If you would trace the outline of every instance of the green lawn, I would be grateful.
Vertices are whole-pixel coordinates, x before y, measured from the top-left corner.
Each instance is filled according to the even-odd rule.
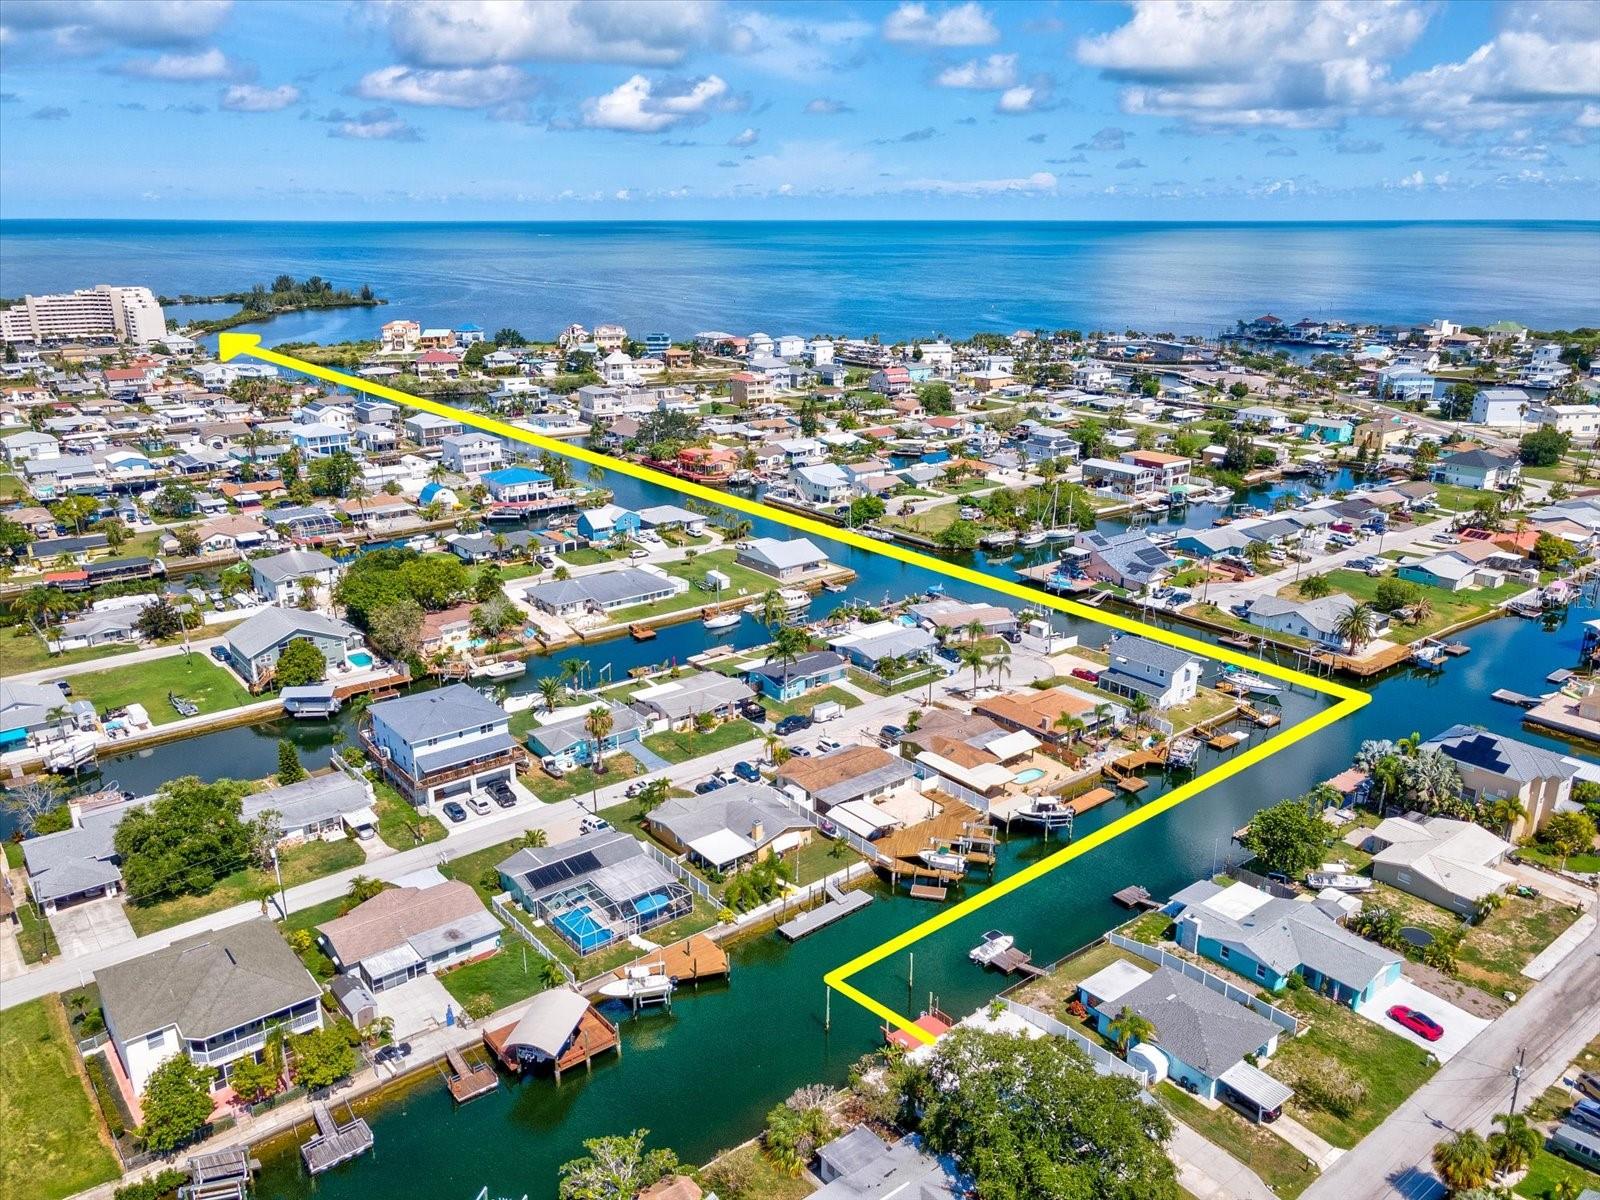
[[[673,730],[647,736],[643,740],[646,747],[671,763],[675,764],[733,747],[762,736],[757,728],[742,718],[721,724],[707,733]]]
[[[1281,1198],[1292,1200],[1314,1181],[1319,1173],[1306,1157],[1265,1127],[1252,1123],[1228,1108],[1211,1109],[1169,1082],[1163,1082],[1154,1089],[1158,1100],[1173,1116],[1250,1167]]]
[[[520,838],[514,838],[450,860],[440,865],[440,871],[448,878],[468,883],[475,888],[486,904],[495,895],[504,890],[496,877],[490,883],[490,873],[497,864],[514,854],[520,847]]]
[[[77,675],[71,678],[75,698],[90,698],[98,711],[123,707],[131,703],[142,703],[154,725],[161,725],[181,719],[168,699],[169,694],[179,696],[194,702],[202,714],[218,713],[250,703],[256,699],[233,676],[213,663],[202,653],[171,657]]]
[[[1585,1189],[1600,1189],[1600,1175],[1589,1171],[1566,1159],[1542,1148],[1534,1156],[1527,1175],[1513,1188],[1515,1195],[1537,1200],[1553,1200],[1556,1184],[1565,1178],[1573,1181],[1581,1192]]]
[[[537,768],[521,777],[521,782],[543,802],[550,803],[573,797],[581,798],[599,789],[642,773],[642,769],[636,759],[623,751],[609,754],[605,761],[606,771],[599,775],[587,767],[568,771],[560,778],[554,778]]]
[[[702,1172],[702,1180],[722,1200],[802,1200],[814,1193],[813,1185],[802,1175],[791,1175],[761,1152],[758,1142],[749,1142],[723,1154]]]
[[[47,954],[52,958],[61,952],[48,921],[37,914],[32,904],[19,897],[19,902],[16,909],[20,924],[17,936],[19,948],[26,963],[40,962]]]
[[[241,903],[261,901],[277,889],[274,873],[250,867],[221,878],[206,894],[180,896],[148,905],[126,904],[126,911],[132,928],[140,936],[217,912]],[[315,841],[281,851],[279,857],[283,886],[287,889],[336,872],[360,866],[366,858],[357,841],[348,838],[329,842]]]
[[[853,685],[876,696],[889,696],[924,688],[931,682],[942,680],[945,676],[944,671],[937,667],[930,666],[924,669],[910,671],[886,685],[875,677],[859,669],[851,668],[848,673],[848,678]]]
[[[1600,873],[1600,853],[1579,854],[1563,859],[1560,855],[1552,853],[1535,845],[1518,847],[1517,853],[1520,858],[1556,869],[1565,868],[1575,872],[1586,873]]]
[[[375,808],[378,818],[377,835],[384,843],[394,849],[401,850],[442,840],[446,835],[446,830],[439,820],[431,814],[421,813],[403,799],[393,787],[386,782],[378,781],[373,784],[376,799]]]
[[[829,701],[837,702],[847,709],[856,707],[862,703],[859,697],[837,686],[830,685],[810,691],[792,701],[778,702],[766,697],[758,697],[758,702],[762,704],[771,719],[776,720],[786,715],[801,714],[809,716],[818,704]]]
[[[26,624],[20,624],[8,630],[0,631],[0,677],[5,677],[106,658],[131,651],[137,647],[124,644],[96,646],[52,655],[41,641]]]
[[[526,945],[519,936],[509,931],[504,936],[504,945],[499,953],[445,972],[439,976],[440,982],[470,1016],[480,1019],[544,989],[548,985],[544,973],[546,960]]]
[[[0,1012],[0,1151],[0,1200],[57,1200],[118,1177],[121,1167],[103,1139],[102,1125],[74,1061],[75,1052],[58,1001],[47,997]]]
[[[736,549],[726,548],[699,554],[692,558],[661,564],[668,574],[689,581],[690,587],[686,592],[654,603],[621,610],[610,614],[613,622],[624,623],[686,610],[714,603],[725,603],[740,599],[755,601],[770,590],[785,586],[772,578],[735,563]],[[699,586],[710,569],[718,570],[730,578],[730,586],[720,592],[709,591]]]
[[[1395,623],[1385,638],[1396,643],[1407,644],[1442,629],[1480,616],[1504,601],[1527,590],[1527,584],[1509,583],[1494,589],[1476,589],[1455,593],[1431,586],[1413,585],[1432,608],[1432,613],[1415,624]],[[1343,592],[1359,602],[1372,602],[1377,588],[1388,576],[1375,578],[1360,572],[1340,569],[1327,573],[1327,579],[1336,591]],[[1280,590],[1279,595],[1292,599],[1299,596],[1293,585]]]
[[[1457,954],[1458,977],[1496,996],[1510,990],[1522,995],[1533,982],[1520,974],[1522,968],[1576,921],[1579,913],[1546,896],[1530,899],[1507,895],[1500,908],[1468,931]]]

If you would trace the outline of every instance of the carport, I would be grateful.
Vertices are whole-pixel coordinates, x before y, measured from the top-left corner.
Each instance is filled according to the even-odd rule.
[[[1255,1121],[1261,1122],[1273,1119],[1280,1114],[1283,1105],[1294,1095],[1290,1087],[1241,1059],[1217,1077],[1218,1088],[1225,1088],[1241,1101],[1245,1108],[1255,1108]]]

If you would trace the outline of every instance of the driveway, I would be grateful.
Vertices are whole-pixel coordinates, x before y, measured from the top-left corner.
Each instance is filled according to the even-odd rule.
[[[1449,1061],[1491,1023],[1425,990],[1403,975],[1399,980],[1374,996],[1360,1011],[1359,1015],[1429,1051],[1442,1063]],[[1403,1005],[1423,1012],[1443,1026],[1445,1032],[1437,1042],[1430,1042],[1388,1018],[1385,1014],[1393,1005]]]
[[[404,984],[375,993],[377,1014],[393,1019],[393,1035],[396,1040],[405,1040],[445,1025],[446,1010],[456,1003],[437,978],[430,974],[425,974]]]
[[[101,898],[69,907],[50,915],[49,922],[60,946],[63,958],[70,958],[134,941],[136,936],[126,916],[121,900],[117,898]]]

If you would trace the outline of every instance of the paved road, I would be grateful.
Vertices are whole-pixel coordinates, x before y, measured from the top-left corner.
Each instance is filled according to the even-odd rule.
[[[11,677],[11,683],[42,683],[85,673],[123,667],[174,656],[186,652],[182,644],[147,648],[85,661],[57,665]],[[222,643],[221,637],[192,638],[188,649],[203,656],[208,655],[211,648]]]
[[[1519,1109],[1559,1080],[1570,1062],[1600,1030],[1600,932],[1592,932],[1573,953],[1351,1151],[1343,1156],[1302,1195],[1307,1200],[1433,1200],[1447,1191],[1431,1170],[1432,1147],[1460,1129],[1488,1133],[1492,1116],[1510,1107],[1513,1069],[1521,1049],[1527,1050],[1519,1099]]]

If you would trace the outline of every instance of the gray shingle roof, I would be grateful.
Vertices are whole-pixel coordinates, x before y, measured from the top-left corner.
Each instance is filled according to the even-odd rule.
[[[809,823],[784,801],[776,790],[764,784],[739,783],[705,794],[667,800],[650,813],[649,822],[668,830],[683,846],[724,829],[732,831],[761,848],[788,830],[807,828]],[[761,838],[754,836],[759,826]]]
[[[338,565],[326,555],[313,551],[292,550],[280,554],[250,561],[253,570],[274,583],[297,579],[332,569]]]
[[[1185,1063],[1214,1078],[1259,1049],[1279,1031],[1278,1026],[1243,1005],[1230,1000],[1201,983],[1162,966],[1147,979],[1119,998],[1114,1006],[1119,1010],[1124,1005],[1151,1021],[1157,1030],[1156,1043]]]
[[[39,903],[71,896],[122,879],[113,844],[115,829],[129,806],[122,804],[81,814],[79,826],[58,832],[27,839],[21,844],[29,879],[29,889]]]
[[[625,567],[618,570],[603,572],[562,581],[554,581],[533,587],[526,592],[531,601],[554,608],[558,608],[591,601],[604,606],[642,602],[649,597],[674,591],[674,586],[670,579],[637,568]]]
[[[344,639],[359,636],[359,631],[346,621],[319,613],[300,610],[288,610],[274,606],[266,608],[247,618],[224,635],[224,640],[233,655],[245,659],[251,659],[277,645],[298,636],[319,635],[331,638]]]
[[[133,1038],[175,1025],[185,1039],[203,1040],[319,997],[320,988],[270,920],[258,918],[226,929],[199,934],[142,957],[105,968],[94,974],[108,1021],[122,1039]]]
[[[485,724],[505,724],[509,715],[498,705],[487,699],[470,686],[459,683],[382,702],[371,706],[369,713],[375,720],[380,720],[408,743],[415,746],[431,738],[447,736],[475,729]]]
[[[1398,960],[1398,956],[1336,924],[1331,917],[1316,906],[1295,900],[1272,898],[1237,921],[1211,907],[1205,900],[1194,901],[1180,916],[1197,916],[1201,935],[1238,948],[1285,976],[1304,966],[1360,990]]]
[[[1111,640],[1105,648],[1115,669],[1119,659],[1126,659],[1132,663],[1141,664],[1174,673],[1196,657],[1188,652],[1133,635],[1119,635]]]
[[[362,782],[339,770],[329,774],[310,776],[296,783],[272,789],[245,797],[242,803],[242,818],[248,821],[269,810],[280,812],[284,829],[291,829],[354,812],[370,803],[367,789]]]

